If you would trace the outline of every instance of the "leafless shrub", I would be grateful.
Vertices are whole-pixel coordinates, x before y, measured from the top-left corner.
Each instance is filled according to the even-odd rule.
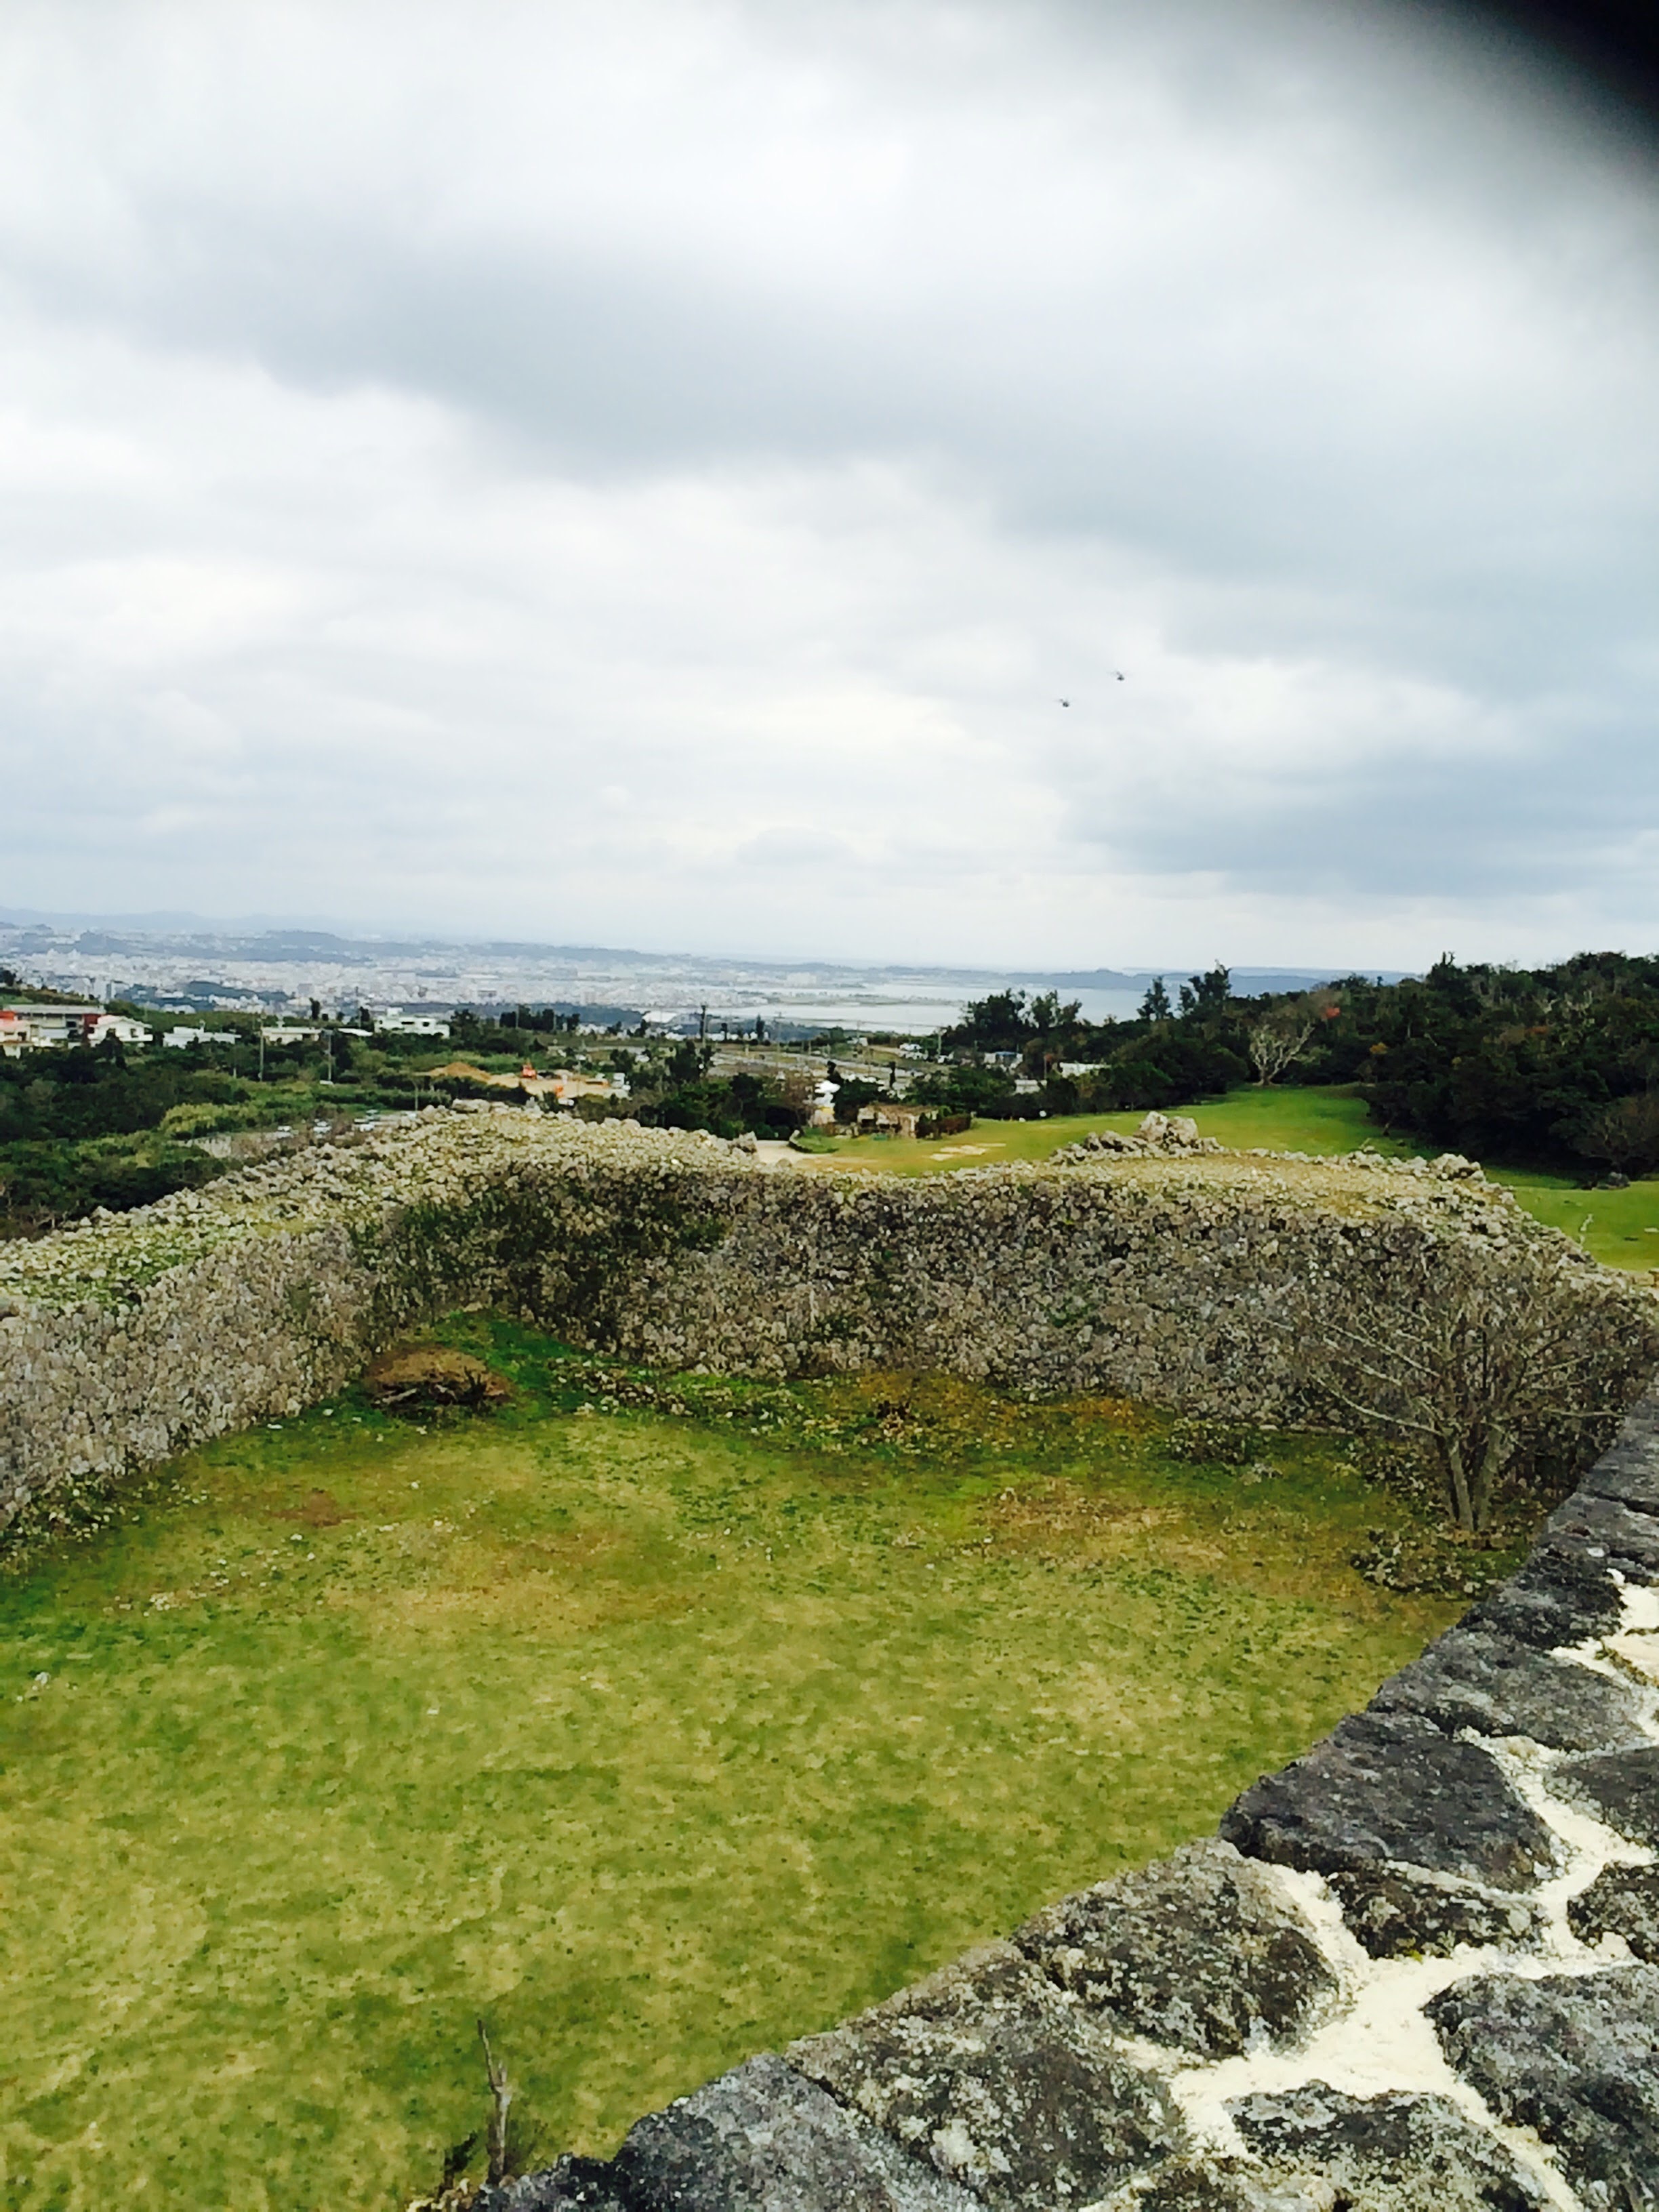
[[[1634,1178],[1647,1176],[1659,1166],[1659,1092],[1647,1091],[1616,1099],[1588,1116],[1574,1139],[1575,1148],[1589,1158],[1606,1160],[1615,1171]]]
[[[1448,1512],[1459,1530],[1475,1535],[1489,1528],[1501,1491],[1522,1479],[1540,1459],[1572,1452],[1611,1425],[1659,1359],[1659,1309],[1649,1293],[1591,1267],[1564,1240],[1526,1239],[1489,1245],[1473,1240],[1427,1244],[1381,1262],[1370,1284],[1345,1280],[1340,1306],[1312,1282],[1297,1285],[1284,1300],[1279,1324],[1294,1334],[1310,1392],[1334,1418],[1416,1443],[1437,1474]]]

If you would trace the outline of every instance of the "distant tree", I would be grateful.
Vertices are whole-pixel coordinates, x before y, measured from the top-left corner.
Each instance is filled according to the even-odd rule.
[[[998,1115],[1016,1097],[1013,1076],[1000,1066],[953,1065],[932,1066],[917,1079],[909,1093],[910,1103],[938,1108],[951,1113],[962,1112]],[[836,1103],[839,1115],[842,1102],[839,1093]]]
[[[1041,1038],[1071,1030],[1078,1025],[1081,1012],[1081,1001],[1075,1000],[1061,1003],[1056,992],[1050,990],[1034,998],[1028,1007],[1030,1025]]]
[[[1646,1176],[1659,1167],[1659,1093],[1650,1091],[1616,1099],[1589,1115],[1574,1139],[1575,1148],[1589,1158],[1607,1160],[1613,1170],[1632,1177]]]
[[[816,1086],[809,1072],[804,1067],[787,1069],[775,1081],[775,1092],[779,1100],[798,1127],[807,1120],[815,1103]]]
[[[848,1122],[855,1121],[860,1108],[878,1100],[882,1094],[877,1084],[863,1079],[842,1079],[837,1089],[835,1102],[835,1112],[837,1121]]]
[[[1012,988],[967,1004],[959,1023],[945,1033],[945,1044],[980,1051],[1018,1051],[1038,1032],[1027,1011],[1026,994]]]
[[[1199,1025],[1173,1022],[1156,1024],[1114,1051],[1103,1069],[1087,1079],[1087,1095],[1079,1100],[1082,1111],[1160,1109],[1224,1094],[1249,1079],[1249,1067],[1242,1054]]]
[[[1139,1009],[1139,1018],[1146,1021],[1158,1022],[1170,1019],[1174,1011],[1163,975],[1156,976],[1144,996]]]
[[[1271,1013],[1249,1028],[1247,1042],[1250,1058],[1255,1069],[1258,1088],[1270,1085],[1291,1066],[1302,1057],[1314,1032],[1315,1023],[1311,1014],[1288,1008]]]
[[[1231,996],[1231,979],[1229,968],[1218,962],[1210,971],[1191,976],[1180,988],[1180,1007],[1182,1017],[1200,1017],[1222,1012],[1226,1008]]]

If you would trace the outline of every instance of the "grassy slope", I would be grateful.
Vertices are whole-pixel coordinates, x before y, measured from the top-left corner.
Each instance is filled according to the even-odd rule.
[[[472,2015],[483,2011],[551,2145],[608,2146],[630,2118],[735,2060],[870,2002],[1057,1894],[1205,1830],[1239,1787],[1312,1741],[1457,1609],[1376,1591],[1345,1565],[1358,1528],[1399,1516],[1311,1442],[1276,1444],[1281,1479],[1258,1486],[1168,1459],[1153,1416],[1108,1404],[1058,1413],[935,1382],[902,1414],[880,1411],[881,1384],[844,1385],[823,1430],[788,1440],[655,1414],[570,1411],[591,1384],[525,1336],[495,1333],[522,1393],[495,1419],[419,1434],[349,1401],[182,1461],[131,1520],[0,1582],[0,2203],[79,2210],[123,2200],[280,2209],[400,2203],[482,2115]]]
[[[1202,1133],[1226,1145],[1336,1155],[1365,1145],[1395,1157],[1432,1154],[1434,1147],[1382,1135],[1360,1099],[1346,1088],[1250,1088],[1188,1110]],[[1571,1176],[1489,1166],[1488,1174],[1514,1188],[1522,1204],[1540,1220],[1576,1237],[1603,1263],[1631,1268],[1659,1267],[1659,1179],[1633,1184],[1625,1190],[1583,1189]],[[836,1162],[909,1174],[932,1173],[1016,1160],[1039,1160],[1095,1128],[1133,1129],[1142,1117],[1139,1112],[1026,1122],[977,1121],[964,1137],[923,1143],[871,1139],[843,1140],[832,1158]]]

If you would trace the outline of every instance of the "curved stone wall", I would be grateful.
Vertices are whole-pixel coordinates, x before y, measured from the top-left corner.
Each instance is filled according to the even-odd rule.
[[[858,2020],[745,2065],[635,2127],[613,2162],[572,2160],[482,2200],[481,2212],[738,2212],[1057,2211],[1096,2205],[1122,2212],[1407,2212],[1659,2207],[1659,1401],[1647,1398],[1544,1531],[1526,1565],[1310,1753],[1243,1795],[1211,1841],[1068,1899]],[[657,1364],[777,1374],[879,1366],[945,1369],[1029,1389],[1114,1389],[1231,1416],[1291,1417],[1302,1388],[1295,1343],[1270,1322],[1287,1285],[1342,1308],[1357,1287],[1472,1239],[1486,1252],[1553,1241],[1460,1162],[1435,1172],[1228,1156],[995,1170],[926,1183],[768,1171],[717,1140],[563,1127],[512,1113],[442,1115],[345,1150],[324,1146],[130,1216],[0,1252],[0,1519],[61,1483],[110,1477],[337,1389],[392,1334],[453,1304],[501,1303],[585,1343]],[[1626,1404],[1650,1361],[1652,1293],[1575,1257],[1571,1292],[1629,1321],[1629,1351],[1601,1375],[1610,1409]]]
[[[954,1372],[1021,1389],[1111,1391],[1231,1418],[1292,1420],[1303,1401],[1297,1341],[1274,1317],[1291,1292],[1337,1314],[1391,1269],[1415,1281],[1461,1245],[1490,1253],[1542,1244],[1564,1253],[1571,1297],[1616,1313],[1630,1349],[1596,1353],[1600,1396],[1614,1415],[1644,1380],[1656,1309],[1651,1292],[1585,1260],[1459,1161],[1408,1172],[1364,1156],[1336,1164],[1243,1155],[1137,1158],[915,1180],[767,1169],[720,1139],[561,1123],[516,1109],[465,1115],[435,1110],[402,1129],[278,1158],[133,1214],[96,1219],[37,1243],[0,1245],[0,1520],[64,1482],[106,1479],[332,1392],[398,1330],[456,1304],[503,1305],[576,1343],[660,1367],[777,1375],[884,1368]]]

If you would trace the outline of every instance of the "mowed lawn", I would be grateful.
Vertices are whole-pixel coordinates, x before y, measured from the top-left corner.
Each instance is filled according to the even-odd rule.
[[[1386,1135],[1370,1118],[1363,1101],[1348,1087],[1275,1087],[1244,1089],[1215,1102],[1174,1109],[1195,1120],[1200,1133],[1235,1149],[1262,1148],[1333,1156],[1366,1146],[1392,1158],[1431,1157],[1437,1147]],[[1534,1218],[1573,1237],[1605,1264],[1636,1269],[1659,1268],[1659,1178],[1637,1182],[1622,1190],[1585,1188],[1572,1176],[1486,1164],[1488,1176],[1513,1188],[1520,1202]],[[1019,1160],[1039,1161],[1092,1131],[1109,1127],[1131,1133],[1144,1116],[1135,1112],[1018,1122],[979,1120],[962,1136],[924,1142],[870,1138],[840,1140],[824,1163],[908,1174],[931,1174]]]
[[[117,1523],[0,1577],[0,2203],[87,2212],[112,2202],[289,2212],[404,2204],[484,2112],[473,2020],[482,2013],[546,2147],[607,2150],[632,2118],[741,2058],[864,2006],[1059,1894],[1205,1832],[1239,1788],[1304,1748],[1460,1609],[1376,1590],[1346,1564],[1361,1531],[1403,1510],[1358,1483],[1328,1443],[1270,1438],[1271,1480],[1177,1461],[1161,1419],[1110,1401],[1042,1408],[953,1384],[893,1379],[752,1395],[725,1384],[690,1418],[616,1410],[592,1369],[523,1334],[471,1321],[460,1333],[515,1377],[517,1395],[500,1413],[422,1431],[350,1398],[181,1460]]]

